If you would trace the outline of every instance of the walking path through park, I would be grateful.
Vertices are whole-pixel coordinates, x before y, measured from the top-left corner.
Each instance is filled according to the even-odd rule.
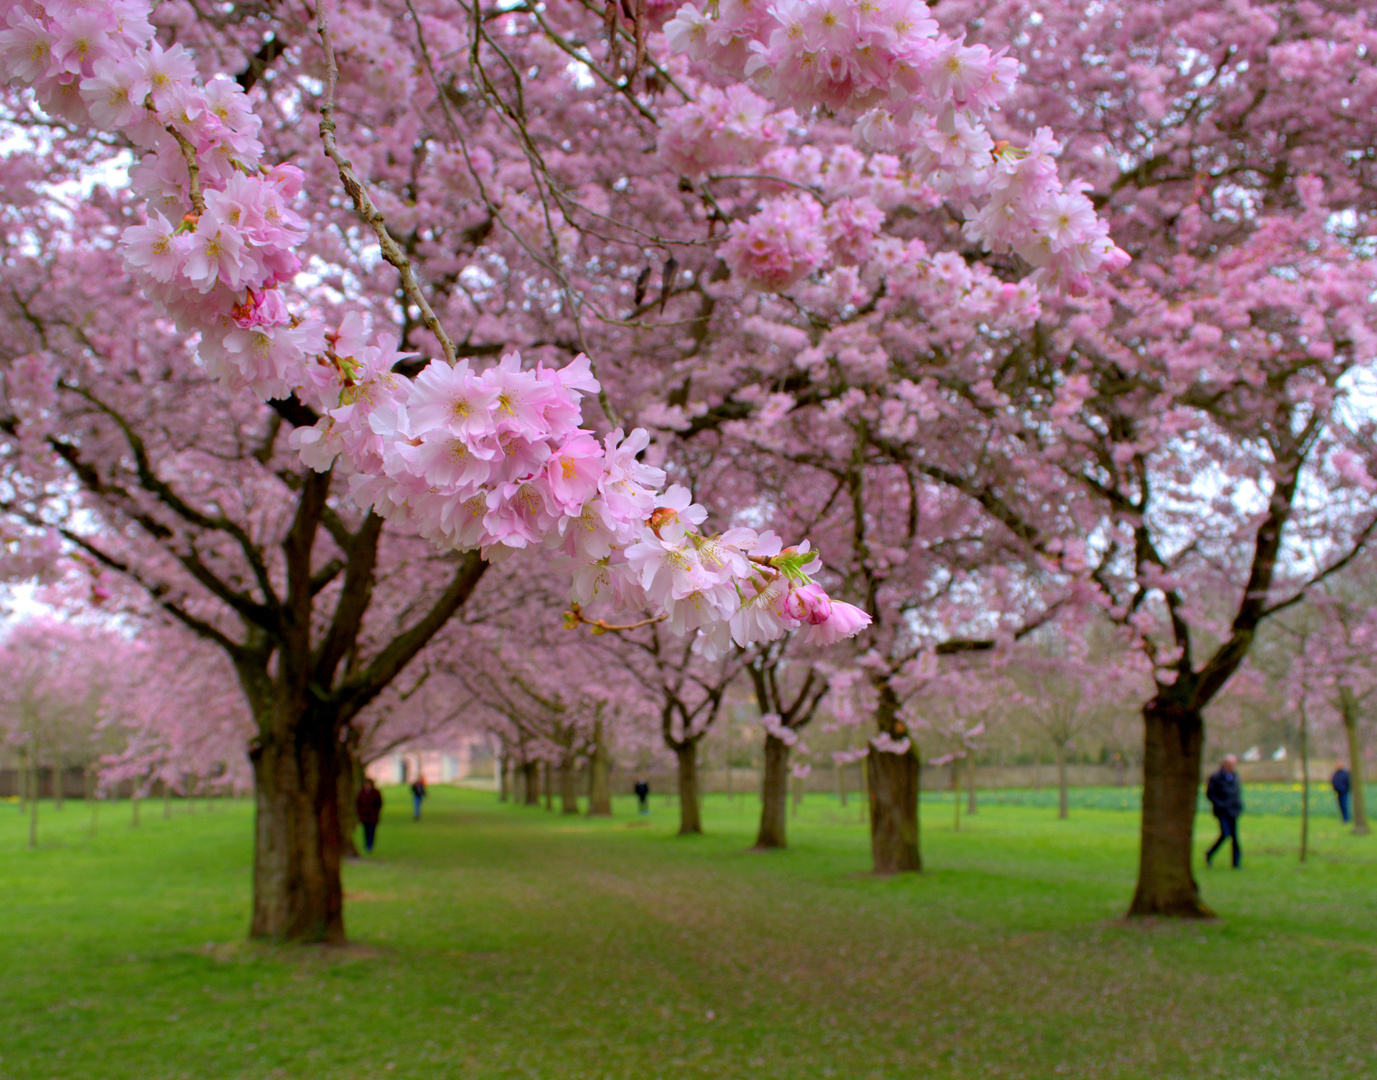
[[[1121,810],[1075,810],[1067,823],[1041,807],[986,805],[954,834],[949,811],[924,803],[924,875],[881,881],[866,875],[866,835],[855,805],[811,795],[791,824],[792,851],[751,855],[756,799],[708,799],[705,838],[673,838],[674,813],[657,796],[648,825],[619,801],[617,818],[603,822],[496,804],[491,794],[435,788],[418,826],[391,790],[374,858],[346,869],[348,949],[276,949],[247,944],[251,807],[241,802],[127,824],[127,806],[105,806],[94,839],[80,802],[45,814],[44,847],[26,852],[21,815],[0,805],[0,1009],[0,1075],[9,1080],[147,1080],[291,1077],[312,1080],[771,1078],[1052,1077],[1351,1077],[1377,1074],[1377,930],[1377,845],[1348,836],[1328,817],[1313,824],[1311,861],[1296,862],[1297,819],[1271,814],[1245,817],[1246,869],[1204,873],[1205,896],[1225,916],[1219,923],[1141,927],[1118,922],[1132,890],[1137,817]]]

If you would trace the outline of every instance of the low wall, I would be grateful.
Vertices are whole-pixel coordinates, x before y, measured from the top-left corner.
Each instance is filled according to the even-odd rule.
[[[1051,763],[1019,766],[975,766],[975,782],[977,789],[1030,788],[1056,787],[1057,767]],[[1138,787],[1144,782],[1141,765],[1069,764],[1066,768],[1069,787]],[[699,769],[700,784],[704,793],[759,791],[762,773],[758,768],[738,767]],[[835,791],[842,785],[849,793],[863,790],[863,761],[836,769],[830,765],[815,766],[802,782],[804,791]],[[1299,760],[1239,763],[1239,776],[1244,783],[1298,783],[1302,780]],[[952,782],[951,766],[922,768],[921,785],[924,790],[949,790]],[[671,767],[645,773],[655,795],[673,794],[678,787]],[[1314,759],[1308,764],[1311,783],[1326,783],[1339,763],[1336,759]],[[615,793],[630,794],[638,774],[619,769],[612,780]],[[963,787],[970,783],[963,769],[961,781]],[[1218,766],[1208,763],[1206,773]]]

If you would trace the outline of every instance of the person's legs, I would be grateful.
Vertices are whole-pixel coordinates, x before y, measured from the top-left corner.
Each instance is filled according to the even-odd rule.
[[[1220,828],[1220,835],[1216,842],[1207,850],[1206,857],[1207,866],[1212,864],[1212,860],[1214,856],[1219,849],[1228,839],[1229,833],[1228,827],[1226,823],[1227,819],[1223,817],[1217,816],[1217,821]]]
[[[1241,861],[1241,850],[1238,831],[1238,818],[1228,818],[1228,828],[1229,834],[1232,844],[1232,866],[1239,869]]]
[[[1337,798],[1340,812],[1343,823],[1347,824],[1350,820],[1350,811],[1349,807],[1350,793],[1347,791],[1337,793]]]
[[[376,830],[377,827],[376,823],[365,823],[363,826],[365,846],[366,851],[373,852]]]
[[[414,820],[420,821],[421,806],[422,798],[418,795],[413,794],[413,814]]]

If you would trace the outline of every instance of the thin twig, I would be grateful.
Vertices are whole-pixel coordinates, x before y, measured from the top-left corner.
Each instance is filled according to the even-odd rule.
[[[565,615],[566,628],[572,629],[581,624],[591,625],[595,634],[630,631],[667,620],[668,616],[664,614],[627,624],[612,624],[603,619],[590,619],[584,615],[579,604],[573,603]]]
[[[167,125],[166,129],[177,142],[189,171],[189,193],[194,213],[199,217],[206,212],[206,204],[201,189],[199,178],[199,169],[195,149],[191,142],[172,125]]]
[[[343,185],[359,214],[377,236],[384,259],[398,270],[405,294],[420,311],[423,322],[438,341],[447,361],[452,364],[457,360],[457,353],[453,342],[445,331],[420,288],[408,257],[386,228],[384,216],[371,199],[351,165],[339,152],[335,137],[336,125],[332,117],[335,106],[335,93],[339,72],[335,53],[330,38],[325,3],[320,1],[317,5],[317,26],[326,58],[326,88],[320,111],[319,131],[325,153],[335,165]]]

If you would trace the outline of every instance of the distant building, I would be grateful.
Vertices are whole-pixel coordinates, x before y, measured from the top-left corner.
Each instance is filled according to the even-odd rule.
[[[424,776],[428,784],[451,784],[482,780],[495,781],[494,755],[486,739],[480,736],[464,736],[448,742],[427,741],[400,746],[368,764],[364,771],[379,787],[412,782],[419,776]]]

